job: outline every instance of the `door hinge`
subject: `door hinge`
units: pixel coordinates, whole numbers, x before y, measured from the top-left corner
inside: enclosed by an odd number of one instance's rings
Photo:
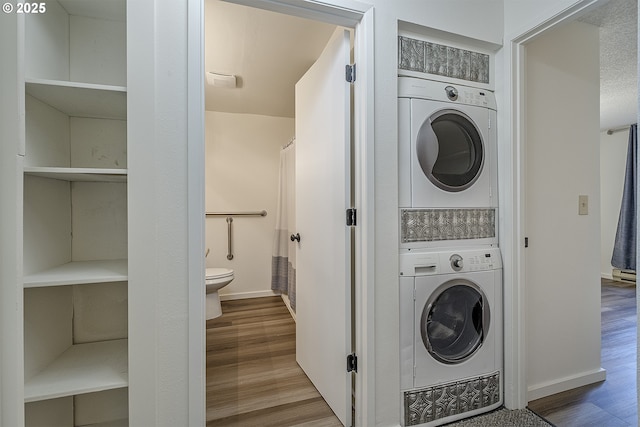
[[[355,63],[353,64],[347,64],[345,69],[346,71],[346,81],[350,83],[354,83],[356,79],[356,65]]]
[[[349,226],[356,226],[357,224],[357,213],[355,208],[350,208],[346,210],[346,225]]]
[[[529,244],[529,238],[527,237],[525,237],[524,242],[524,247],[527,248],[528,248]]]
[[[348,355],[347,356],[347,371],[348,373],[352,372],[356,372],[357,374],[357,356],[353,353]]]

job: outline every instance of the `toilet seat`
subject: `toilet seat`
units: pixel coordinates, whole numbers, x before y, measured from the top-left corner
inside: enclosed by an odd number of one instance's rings
[[[206,268],[205,276],[206,292],[206,316],[207,320],[215,318],[222,314],[222,309],[219,296],[218,291],[230,283],[234,280],[234,272],[232,269],[224,268]]]
[[[224,268],[206,268],[206,272],[205,277],[206,281],[220,279],[229,277],[233,276],[234,272],[232,269]]]

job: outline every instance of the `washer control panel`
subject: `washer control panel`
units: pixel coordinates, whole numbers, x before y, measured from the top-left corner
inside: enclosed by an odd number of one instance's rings
[[[418,276],[459,273],[499,269],[502,268],[500,252],[499,248],[488,248],[484,249],[451,250],[444,252],[436,252],[416,250],[405,252],[400,254],[400,276]]]

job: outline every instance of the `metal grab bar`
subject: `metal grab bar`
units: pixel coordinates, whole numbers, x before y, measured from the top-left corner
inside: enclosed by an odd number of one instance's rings
[[[205,216],[224,216],[228,217],[239,216],[259,216],[263,217],[268,215],[266,209],[261,211],[236,212],[206,212]]]
[[[228,216],[226,220],[228,225],[227,227],[228,231],[228,250],[227,259],[231,261],[234,257],[232,249],[232,228],[233,218]]]
[[[237,212],[207,212],[204,214],[208,217],[209,216],[226,216],[227,227],[228,237],[228,250],[227,259],[232,261],[234,257],[232,249],[232,225],[234,216],[258,216],[263,217],[267,215],[266,209],[261,211]]]

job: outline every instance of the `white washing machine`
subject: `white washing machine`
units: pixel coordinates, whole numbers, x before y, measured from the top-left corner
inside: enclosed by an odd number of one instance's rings
[[[434,426],[486,412],[501,406],[503,401],[503,335],[502,266],[499,248],[478,248],[437,252],[415,251],[400,254],[400,297],[401,381],[403,416],[404,426]]]
[[[399,77],[399,199],[401,208],[494,208],[498,206],[497,195],[497,162],[496,101],[493,92],[483,89],[409,77]]]

